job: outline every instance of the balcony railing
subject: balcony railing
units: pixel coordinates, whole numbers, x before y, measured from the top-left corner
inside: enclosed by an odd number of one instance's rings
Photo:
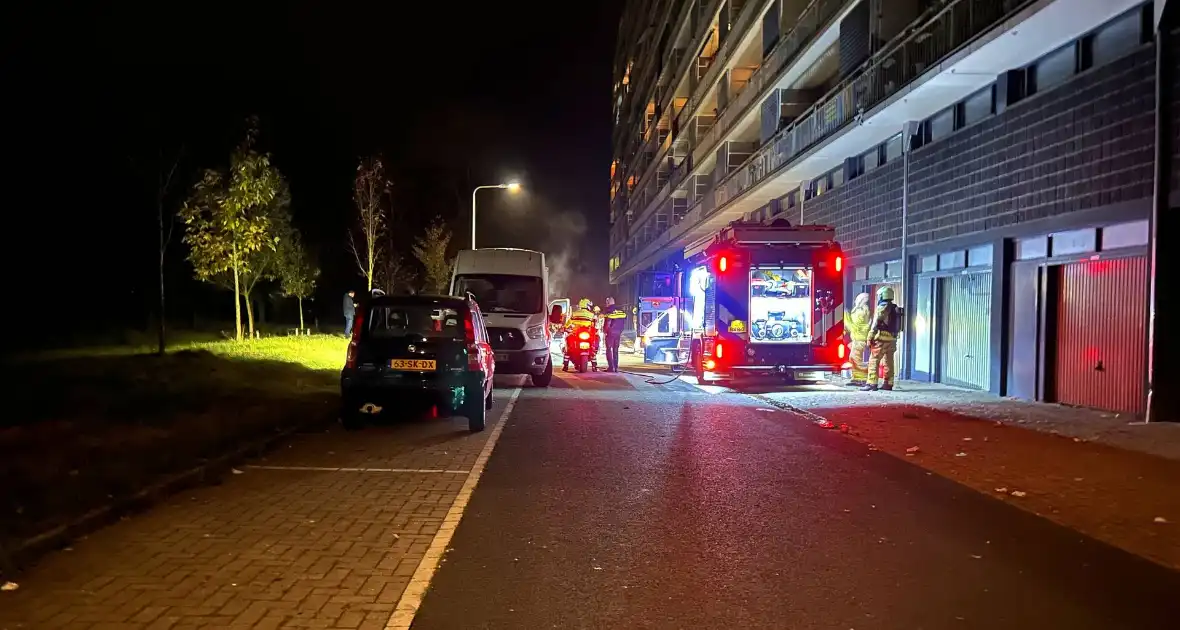
[[[753,102],[764,99],[770,87],[776,83],[780,74],[806,47],[823,28],[840,13],[847,0],[813,0],[799,16],[793,29],[776,44],[761,66],[753,73],[747,85],[721,113],[715,124],[700,140],[693,151],[694,160],[699,163],[709,154],[715,150],[718,143],[746,113]]]
[[[678,65],[671,62],[675,55],[675,49],[669,51],[665,59],[665,70],[671,69],[673,78],[669,83],[670,88],[662,99],[663,103],[657,103],[661,112],[665,111],[671,104],[675,97],[675,87],[697,58],[697,53],[703,45],[705,36],[710,33],[708,28],[691,40],[690,47],[685,50],[694,51],[690,54],[685,54]],[[640,181],[646,179],[650,171],[650,163],[626,175],[637,175]],[[716,13],[722,0],[710,0],[710,9],[705,15]],[[645,150],[650,139],[645,139],[637,153],[641,153]],[[691,20],[692,4],[688,3],[689,15],[679,17]],[[677,65],[681,67],[672,67]]]
[[[916,26],[875,55],[791,124],[780,130],[736,170],[723,178],[695,204],[690,205],[690,213],[699,207],[701,219],[709,216],[792,161],[809,148],[828,137],[845,125],[897,93],[941,61],[1032,3],[1035,0],[1000,0],[993,2],[974,0],[951,0],[948,4],[932,10],[931,14],[918,20]],[[632,245],[620,268],[626,267],[629,260],[644,252]],[[660,241],[659,234],[651,242]]]
[[[926,18],[906,36],[897,40],[867,62],[793,123],[779,131],[738,169],[719,182],[715,192],[717,207],[721,207],[790,162],[813,145],[823,140],[848,123],[898,92],[937,63],[1027,4],[1032,0],[1002,0],[984,3],[977,0],[953,0]]]
[[[695,116],[704,98],[709,92],[713,83],[717,80],[717,75],[728,62],[731,55],[735,53],[735,49],[740,41],[748,32],[752,28],[751,24],[755,15],[760,13],[759,9],[762,5],[761,0],[751,0],[742,9],[729,32],[725,40],[721,42],[712,63],[702,78],[693,89],[694,92],[685,109],[690,116]]]

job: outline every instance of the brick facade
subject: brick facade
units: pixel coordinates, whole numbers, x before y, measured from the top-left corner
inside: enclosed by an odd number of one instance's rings
[[[902,229],[901,221],[903,160],[896,159],[818,197],[805,201],[803,215],[805,224],[819,224],[835,226],[843,250],[851,257],[877,254],[900,248]]]
[[[1154,50],[1147,47],[1106,66],[1088,71],[1051,90],[1036,94],[1000,113],[912,152],[909,182],[909,244],[916,247],[946,239],[973,235],[1031,220],[1151,197],[1153,193],[1154,123]],[[891,252],[900,249],[903,160],[896,159],[804,204],[804,223],[835,225],[843,248],[853,258]],[[1180,99],[1173,101],[1173,119],[1180,122]],[[1177,72],[1175,94],[1180,94],[1180,76]],[[1175,180],[1180,191],[1180,173]]]
[[[909,198],[909,244],[919,245],[982,232],[1027,221],[1151,197],[1153,189],[1154,125],[1154,51],[1147,47],[1106,66],[1082,74],[1060,86],[1013,105],[1005,111],[912,153]]]

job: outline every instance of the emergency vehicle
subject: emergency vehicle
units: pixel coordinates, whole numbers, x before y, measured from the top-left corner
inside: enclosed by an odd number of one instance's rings
[[[692,296],[692,329],[687,370],[695,374],[701,385],[713,380],[732,380],[758,376],[772,376],[788,380],[814,380],[821,373],[839,372],[847,361],[843,324],[843,255],[831,226],[794,226],[782,219],[770,223],[734,221],[715,235],[697,241],[685,249],[684,256],[690,267],[687,289]]]

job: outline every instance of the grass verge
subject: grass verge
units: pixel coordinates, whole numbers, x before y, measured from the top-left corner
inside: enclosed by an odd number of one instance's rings
[[[0,424],[0,478],[6,487],[0,507],[0,549],[14,549],[27,539],[136,493],[164,477],[193,468],[257,441],[294,428],[333,418],[339,372],[347,342],[336,336],[306,337],[279,337],[243,342],[191,342],[162,357],[110,349],[38,356],[3,365],[8,407]]]

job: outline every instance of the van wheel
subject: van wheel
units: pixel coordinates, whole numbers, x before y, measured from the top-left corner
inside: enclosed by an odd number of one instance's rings
[[[469,397],[466,403],[464,413],[468,420],[468,427],[471,432],[479,432],[485,429],[486,416],[485,401],[481,395]]]
[[[553,375],[553,364],[551,358],[546,364],[545,370],[540,374],[531,375],[531,381],[534,387],[544,388],[550,385]]]

